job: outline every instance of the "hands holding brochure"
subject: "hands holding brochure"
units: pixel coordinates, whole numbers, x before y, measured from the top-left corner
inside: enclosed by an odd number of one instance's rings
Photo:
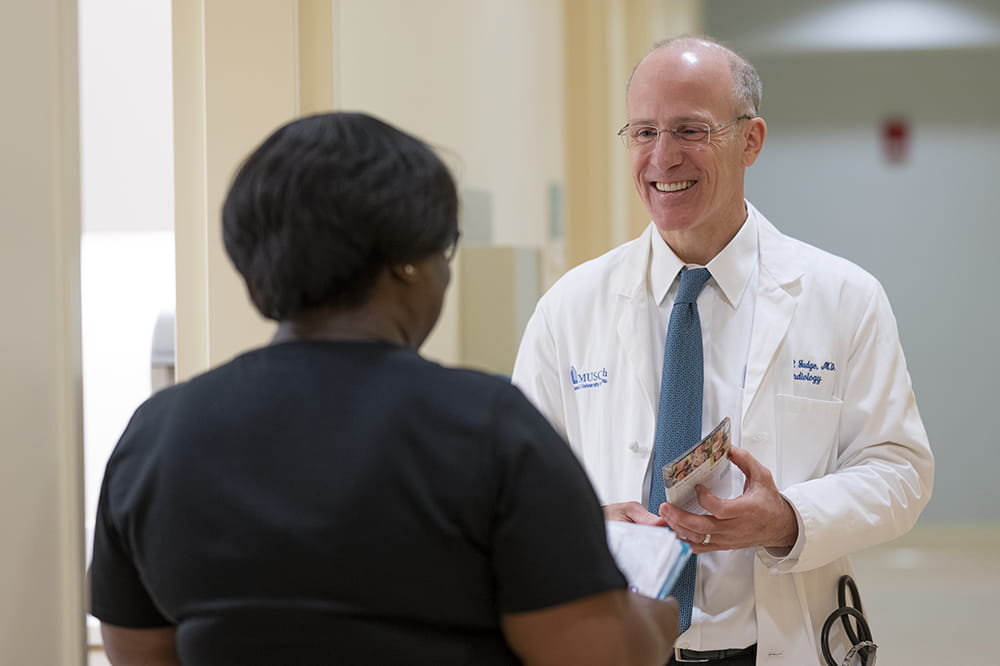
[[[681,566],[689,554],[759,546],[792,547],[798,535],[798,526],[794,511],[779,493],[769,470],[746,451],[731,447],[729,417],[722,420],[708,435],[661,469],[668,501],[661,506],[659,515],[649,513],[644,505],[634,501],[604,506],[604,511],[608,524],[608,540],[619,567],[633,586],[640,587],[633,580],[646,575],[657,575],[668,587],[651,592],[648,583],[639,588],[645,595],[658,597],[672,586],[668,570],[676,557]],[[687,553],[665,553],[662,561],[642,563],[652,568],[655,573],[634,569],[628,555],[634,548],[648,557],[653,547],[639,545],[652,532],[663,540],[663,548],[673,547],[672,542],[687,547]],[[731,462],[745,478],[742,489],[736,487]]]
[[[794,510],[779,492],[769,469],[745,450],[732,447],[730,441],[730,421],[727,416],[707,436],[686,452],[663,467],[662,472],[668,501],[661,506],[659,515],[647,514],[646,519],[626,518],[637,522],[664,521],[680,539],[689,543],[694,554],[751,547],[790,548],[798,538],[798,523]],[[605,518],[614,518],[614,507],[605,507]],[[742,488],[738,483],[733,465],[743,474]]]
[[[650,597],[662,599],[669,595],[679,574],[692,551],[691,546],[679,538],[675,532],[659,525],[608,519],[605,524],[610,549],[619,567],[635,591]],[[729,456],[730,446],[730,422],[728,416],[706,437],[661,469],[667,497],[670,503],[692,513],[705,514],[706,510],[698,504],[697,485],[704,485],[718,496],[728,497],[731,493]]]
[[[726,417],[705,437],[695,445],[662,468],[662,476],[667,499],[671,504],[691,513],[704,514],[710,513],[700,504],[696,488],[701,484],[717,497],[727,498],[732,496],[730,454],[730,419]]]

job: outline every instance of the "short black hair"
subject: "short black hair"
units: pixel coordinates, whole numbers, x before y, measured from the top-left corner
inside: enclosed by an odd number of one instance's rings
[[[279,128],[248,156],[236,174],[222,208],[223,236],[226,252],[245,281],[253,303],[265,317],[281,321],[318,308],[346,309],[365,303],[383,267],[418,261],[446,248],[458,238],[458,198],[454,180],[442,161],[426,143],[380,120],[362,113],[334,112],[302,117]]]

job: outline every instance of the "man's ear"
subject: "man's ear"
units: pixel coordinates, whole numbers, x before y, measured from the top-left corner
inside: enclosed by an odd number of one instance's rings
[[[753,166],[762,149],[766,137],[767,131],[766,123],[763,118],[758,117],[747,120],[749,126],[745,141],[743,156],[743,162],[745,167]]]

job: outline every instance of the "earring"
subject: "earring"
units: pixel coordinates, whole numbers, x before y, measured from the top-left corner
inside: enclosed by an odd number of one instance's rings
[[[403,269],[404,273],[409,276],[412,276],[416,274],[416,269],[414,265],[410,264],[404,264]]]

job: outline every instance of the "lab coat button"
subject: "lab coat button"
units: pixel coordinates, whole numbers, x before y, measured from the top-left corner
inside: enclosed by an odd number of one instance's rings
[[[633,441],[629,443],[627,448],[633,453],[639,456],[646,456],[649,452],[649,447],[641,446],[637,441]]]
[[[752,441],[757,442],[762,442],[768,440],[768,433],[764,432],[760,432],[753,435]]]

